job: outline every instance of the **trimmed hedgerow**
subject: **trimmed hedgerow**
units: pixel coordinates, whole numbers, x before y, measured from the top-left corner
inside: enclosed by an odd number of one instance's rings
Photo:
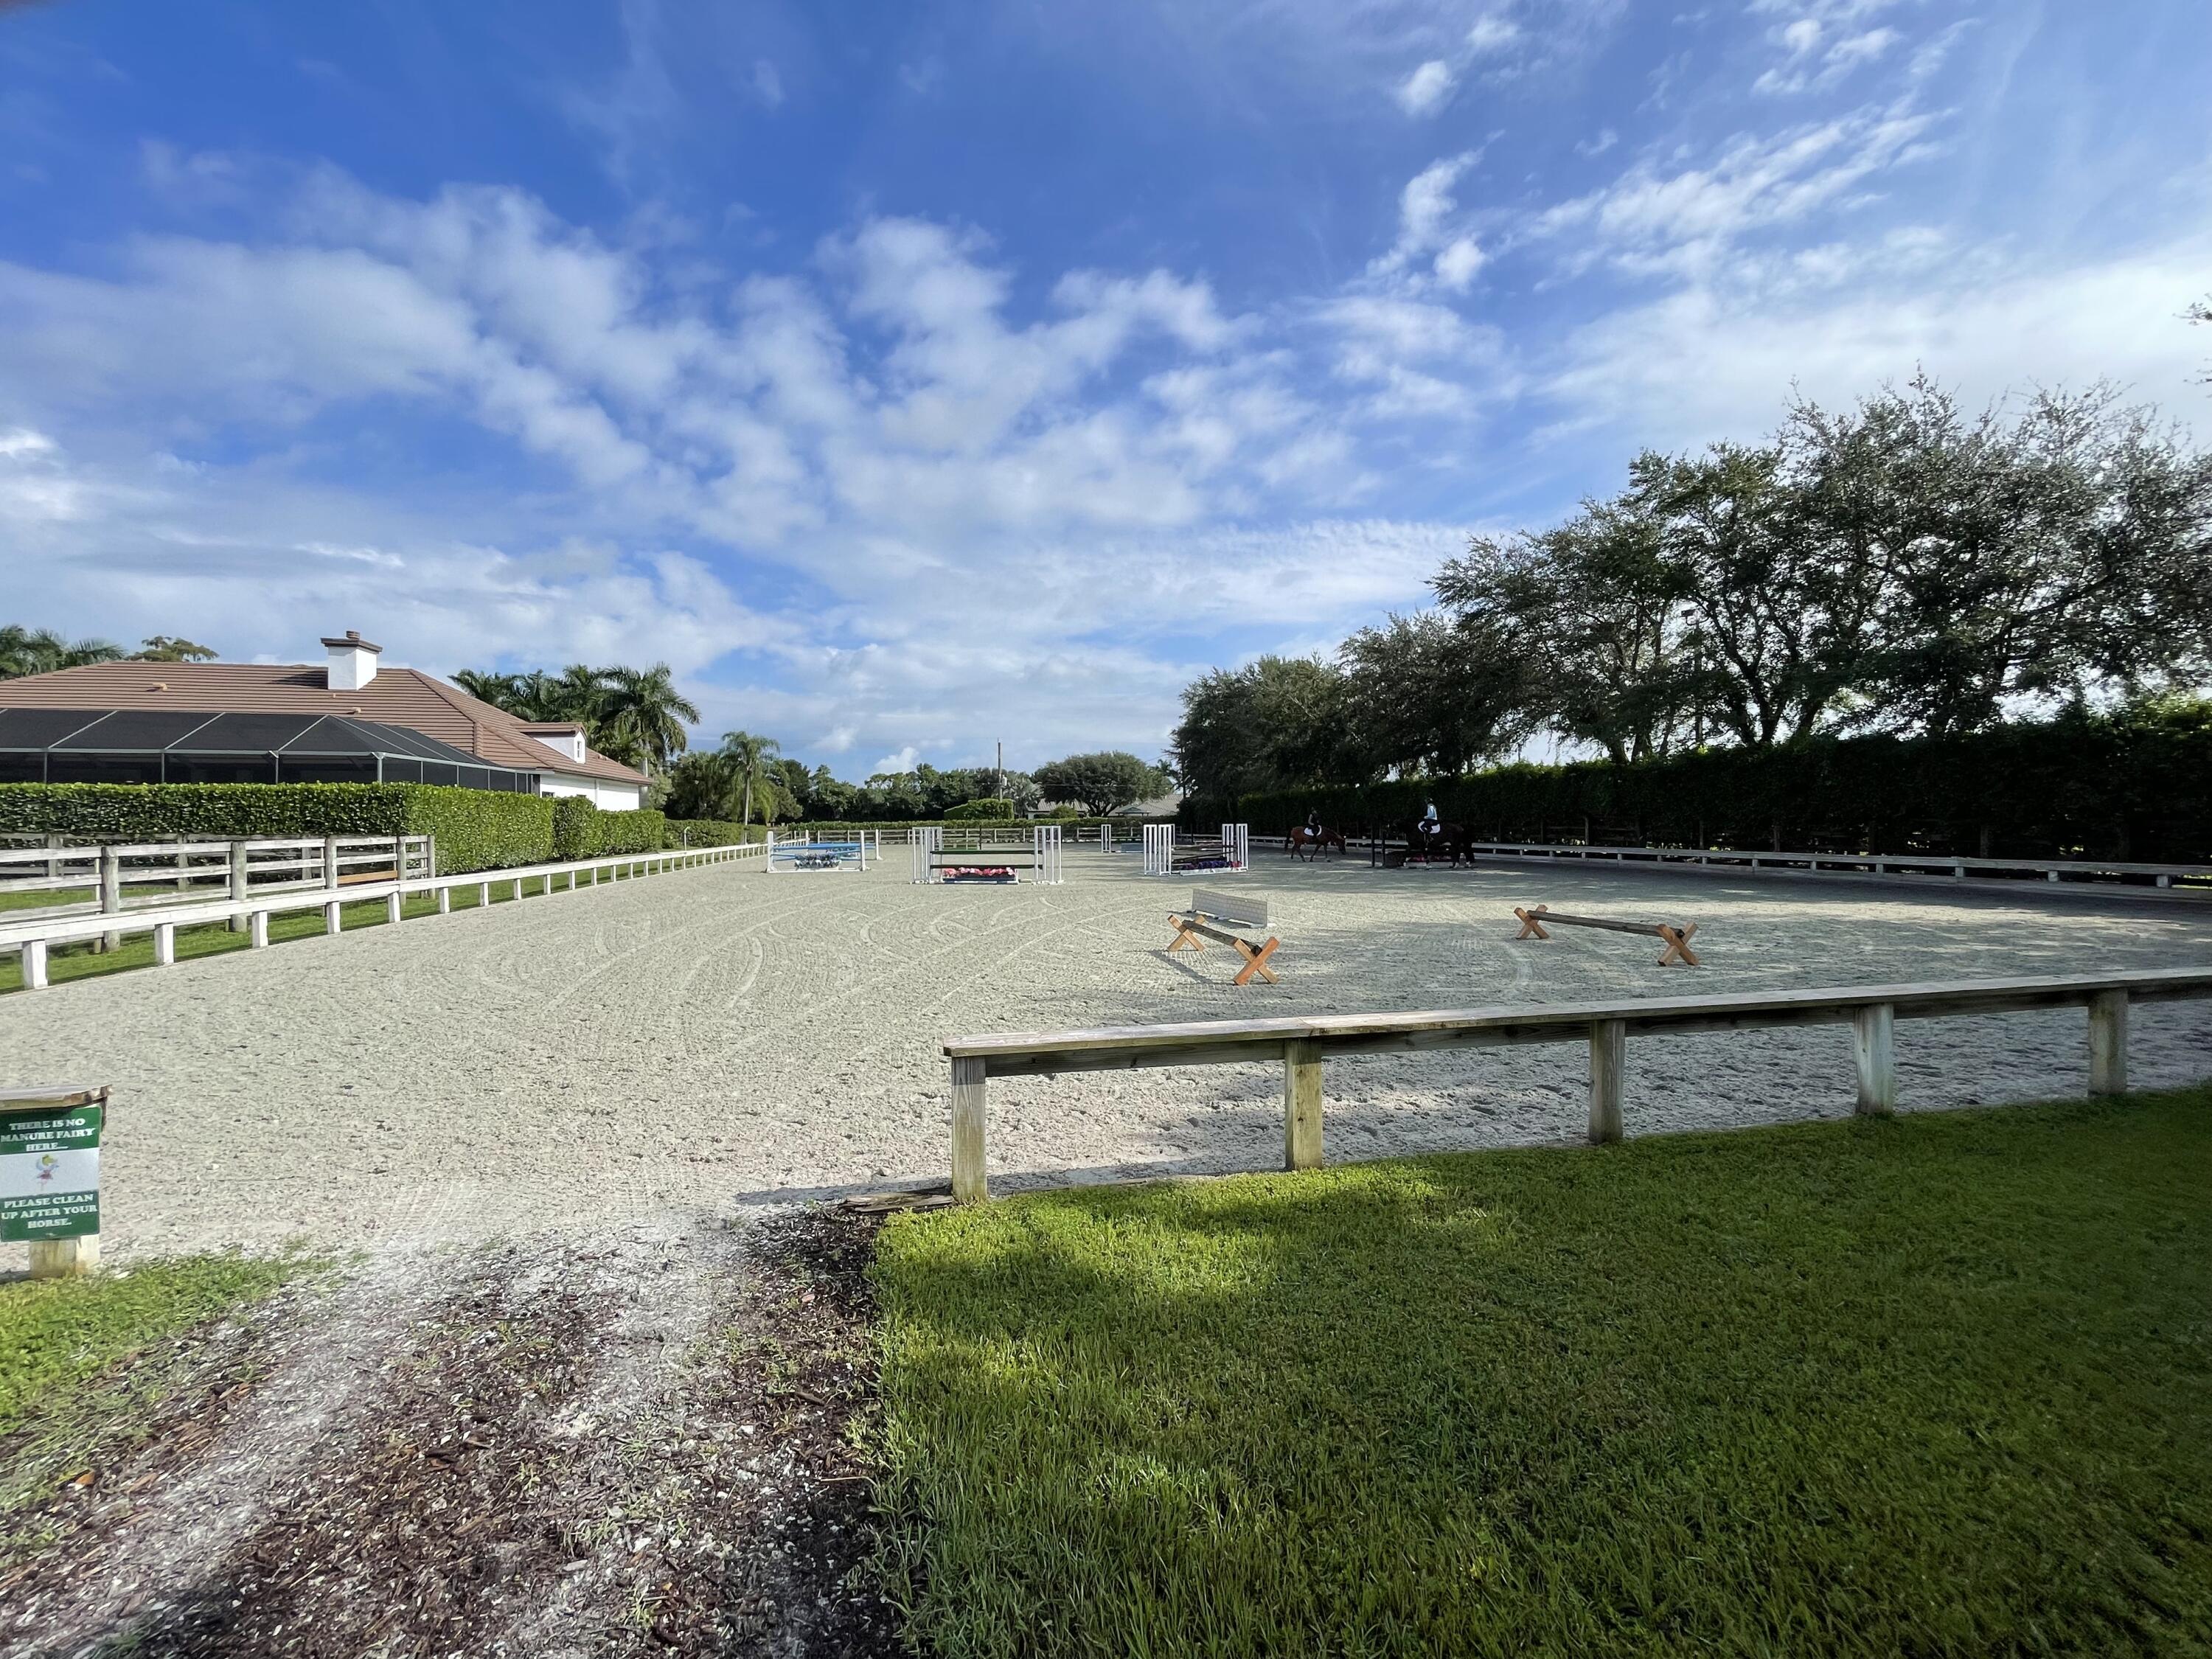
[[[976,798],[946,809],[944,817],[947,823],[981,821],[1000,823],[1012,821],[1016,816],[1012,801],[1005,798]]]
[[[704,848],[759,843],[766,839],[767,829],[759,825],[746,825],[724,820],[669,819],[665,823],[665,846],[672,848]]]
[[[1189,826],[1246,820],[1257,834],[1279,834],[1316,810],[1330,823],[1352,829],[1410,823],[1433,798],[1442,816],[1497,839],[1878,852],[1924,852],[2026,859],[2075,855],[2186,863],[2212,859],[2212,702],[2181,702],[2009,726],[1962,737],[1823,738],[1770,750],[1716,749],[1629,764],[1510,765],[1457,780],[1425,780],[1279,791],[1227,801],[1186,800],[1180,817]]]
[[[586,797],[555,797],[553,856],[560,860],[659,850],[664,844],[665,814],[651,809],[612,812],[604,811]]]
[[[216,838],[426,835],[435,836],[440,872],[455,873],[546,861],[553,854],[553,801],[535,795],[409,784],[267,785],[252,784],[180,785],[0,784],[0,832],[61,835],[81,842],[151,840],[180,836]]]
[[[599,834],[598,856],[660,850],[666,843],[665,835],[665,819],[664,812],[649,808],[623,811],[599,813]]]

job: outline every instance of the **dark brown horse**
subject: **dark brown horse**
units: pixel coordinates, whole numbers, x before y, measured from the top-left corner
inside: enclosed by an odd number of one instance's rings
[[[1302,855],[1309,861],[1318,853],[1325,854],[1332,847],[1340,854],[1348,854],[1348,842],[1343,831],[1324,826],[1317,830],[1299,826],[1292,828],[1286,838],[1286,851],[1294,855]]]
[[[1424,820],[1416,820],[1399,830],[1407,843],[1407,862],[1419,860],[1425,866],[1431,864],[1441,855],[1449,866],[1455,867],[1463,861],[1471,867],[1474,863],[1470,830],[1464,825],[1449,822],[1439,822],[1432,836],[1426,833],[1428,826]]]

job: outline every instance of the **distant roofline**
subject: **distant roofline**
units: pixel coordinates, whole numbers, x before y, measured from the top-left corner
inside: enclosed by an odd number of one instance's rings
[[[357,632],[349,631],[347,635],[337,638],[325,637],[320,641],[325,647],[361,649],[373,653],[380,653],[381,647],[362,639]]]

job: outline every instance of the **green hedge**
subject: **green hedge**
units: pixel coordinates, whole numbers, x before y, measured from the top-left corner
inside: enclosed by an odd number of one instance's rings
[[[2080,714],[1954,738],[1823,738],[1769,750],[1711,750],[1625,766],[1594,762],[1559,767],[1516,765],[1451,780],[1279,791],[1227,802],[1186,801],[1181,819],[1193,827],[1247,820],[1255,834],[1280,834],[1316,809],[1331,825],[1355,829],[1408,823],[1432,797],[1442,816],[1494,839],[1875,852],[1930,852],[2027,859],[2082,855],[2160,862],[2212,861],[2212,702],[2176,701],[2101,715]]]
[[[646,809],[611,812],[603,811],[586,797],[574,796],[554,798],[554,858],[570,860],[661,849],[664,844],[665,815],[657,810]]]
[[[544,862],[553,855],[554,802],[535,795],[416,785],[81,785],[0,784],[0,832],[61,835],[80,841],[156,840],[175,837],[236,838],[428,834],[436,836],[438,865],[443,874]]]
[[[666,846],[676,848],[715,847],[759,843],[766,839],[767,830],[763,826],[741,824],[727,820],[669,819],[665,825]]]
[[[1016,816],[1013,802],[1006,798],[987,798],[974,799],[947,809],[944,815],[945,822],[972,822],[980,820],[997,823],[1012,822]]]

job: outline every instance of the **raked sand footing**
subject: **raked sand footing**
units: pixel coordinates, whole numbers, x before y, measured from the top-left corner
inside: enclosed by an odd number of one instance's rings
[[[2094,908],[1867,887],[1525,868],[1378,872],[1358,861],[1305,866],[1270,853],[1238,881],[1270,899],[1282,985],[1232,988],[1229,951],[1169,957],[1166,912],[1189,902],[1189,884],[1139,877],[1135,857],[1070,851],[1061,887],[914,887],[896,859],[870,872],[790,877],[729,865],[0,997],[0,1082],[94,1079],[116,1090],[103,1166],[104,1244],[110,1259],[235,1243],[416,1244],[745,1211],[781,1198],[944,1176],[948,1164],[944,1036],[986,1030],[1954,978],[2212,962],[2212,913]],[[991,1158],[996,1184],[1273,1167],[1281,1148],[1278,1067],[1258,1065],[1003,1081],[992,1088]],[[1330,1160],[1580,1139],[1585,1056],[1567,1045],[1331,1062],[1327,1078]],[[1629,1048],[1629,1133],[1845,1115],[1853,1095],[1844,1028],[1639,1040]],[[1911,1024],[1898,1034],[1905,1109],[2079,1093],[2085,1081],[2081,1013]],[[1601,933],[1516,942],[1512,906],[1540,902],[1589,913],[1698,922],[1701,969],[1657,969],[1656,943]],[[2131,1080],[2150,1088],[2212,1077],[2212,1011],[2181,1003],[2136,1012]]]

